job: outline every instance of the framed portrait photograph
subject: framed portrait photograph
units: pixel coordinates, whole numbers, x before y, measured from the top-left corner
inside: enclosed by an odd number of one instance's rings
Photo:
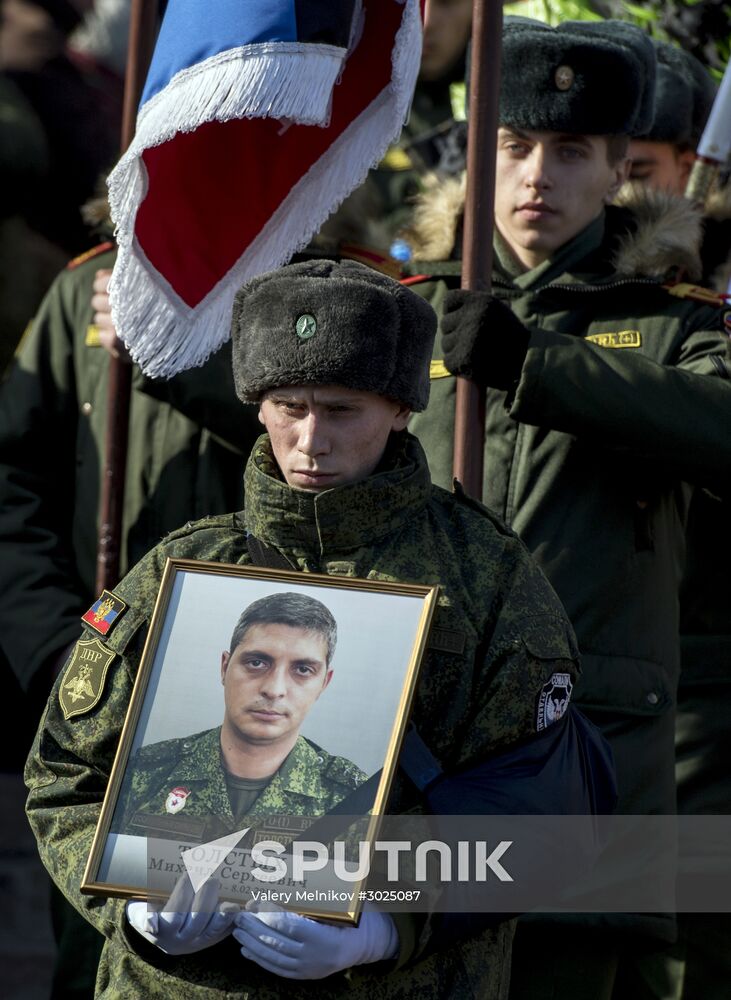
[[[166,899],[186,871],[196,891],[209,879],[217,880],[220,899],[242,903],[259,898],[330,919],[357,920],[359,892],[369,874],[356,848],[373,841],[388,798],[439,588],[171,558],[166,565],[81,889],[86,893],[127,898]]]

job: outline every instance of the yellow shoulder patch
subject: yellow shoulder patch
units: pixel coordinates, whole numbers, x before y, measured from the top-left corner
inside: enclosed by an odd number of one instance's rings
[[[663,286],[671,295],[681,298],[685,298],[706,303],[721,308],[727,304],[727,297],[722,293],[716,291],[692,284],[679,282],[674,284],[667,284]]]
[[[390,148],[382,159],[379,164],[379,168],[395,171],[407,170],[412,168],[413,164],[408,154],[398,146],[395,146]]]
[[[114,248],[115,244],[111,241],[107,241],[96,246],[74,258],[66,264],[66,269],[72,270],[89,260],[105,252]]]
[[[430,364],[430,379],[432,380],[451,376],[451,374],[445,366],[443,360],[432,360]]]
[[[104,688],[107,671],[116,655],[98,639],[80,640],[74,648],[71,659],[62,681],[59,691],[59,702],[65,719],[87,713],[98,703]]]
[[[467,115],[467,97],[466,86],[464,81],[450,83],[449,93],[452,115],[455,121],[466,121]]]
[[[598,345],[605,348],[639,348],[642,343],[641,332],[634,330],[625,330],[627,331],[607,332],[588,335],[585,339]]]
[[[90,347],[101,347],[100,332],[98,326],[91,324],[87,328],[85,338],[85,346]]]

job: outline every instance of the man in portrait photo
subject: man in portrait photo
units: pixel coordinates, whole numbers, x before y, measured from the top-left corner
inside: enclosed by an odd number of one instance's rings
[[[310,710],[329,685],[333,675],[332,662],[337,636],[337,623],[326,605],[303,593],[283,592],[258,599],[244,609],[234,628],[228,650],[221,654],[220,677],[224,692],[224,715],[222,725],[196,734],[145,745],[131,758],[113,826],[115,832],[164,838],[173,837],[199,842],[219,837],[249,825],[245,820],[252,816],[318,816],[327,812],[365,780],[366,774],[348,759],[328,753],[299,732]]]

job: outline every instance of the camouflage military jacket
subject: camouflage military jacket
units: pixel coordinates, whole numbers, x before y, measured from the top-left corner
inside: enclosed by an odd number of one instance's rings
[[[249,564],[247,532],[277,550],[302,572],[440,585],[439,602],[414,698],[413,717],[423,738],[446,768],[471,763],[537,732],[539,694],[556,670],[577,677],[577,652],[572,631],[558,599],[520,540],[484,507],[432,486],[422,448],[411,435],[401,434],[377,472],[364,481],[313,494],[291,489],[279,478],[266,436],[260,439],[248,463],[245,478],[245,509],[240,513],[205,519],[171,534],[133,569],[115,590],[130,607],[104,642],[116,657],[100,700],[88,713],[65,719],[58,700],[64,675],[57,682],[27,764],[28,814],[45,865],[68,897],[107,937],[96,988],[99,996],[121,998],[185,996],[193,1000],[243,996],[280,1000],[283,982],[241,957],[232,938],[193,956],[172,959],[145,944],[126,923],[122,903],[83,897],[78,891],[167,556]],[[415,997],[425,1000],[463,996],[504,997],[507,984],[512,925],[504,922],[441,953],[431,938],[431,920],[399,926],[402,950],[399,962],[370,964],[317,983],[286,981],[287,997],[326,1000],[347,994],[356,1000]],[[420,793],[399,773],[387,808],[393,813],[422,808]]]
[[[129,764],[129,787],[118,807],[121,819],[113,825],[122,833],[185,839],[202,842],[224,836],[241,826],[241,818],[232,814],[220,750],[220,726],[192,736],[147,745],[138,751]],[[316,816],[326,813],[367,777],[355,764],[343,757],[330,754],[300,735],[286,760],[257,798],[248,816]],[[188,793],[180,812],[171,813],[166,807],[168,796],[176,787],[185,787]]]

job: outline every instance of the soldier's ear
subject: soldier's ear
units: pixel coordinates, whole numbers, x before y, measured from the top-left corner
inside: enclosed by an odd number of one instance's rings
[[[225,681],[225,676],[227,668],[230,658],[230,651],[224,651],[221,656],[221,683],[223,684]]]
[[[603,199],[605,204],[611,204],[622,186],[626,182],[629,177],[632,162],[630,158],[625,156],[624,158],[614,165],[612,182]]]
[[[684,189],[695,161],[696,155],[694,149],[689,149],[679,153],[677,159],[679,174],[679,184],[682,190],[679,193]]]
[[[402,431],[407,425],[411,415],[411,409],[404,404],[401,404],[394,416],[392,427],[392,431]]]

